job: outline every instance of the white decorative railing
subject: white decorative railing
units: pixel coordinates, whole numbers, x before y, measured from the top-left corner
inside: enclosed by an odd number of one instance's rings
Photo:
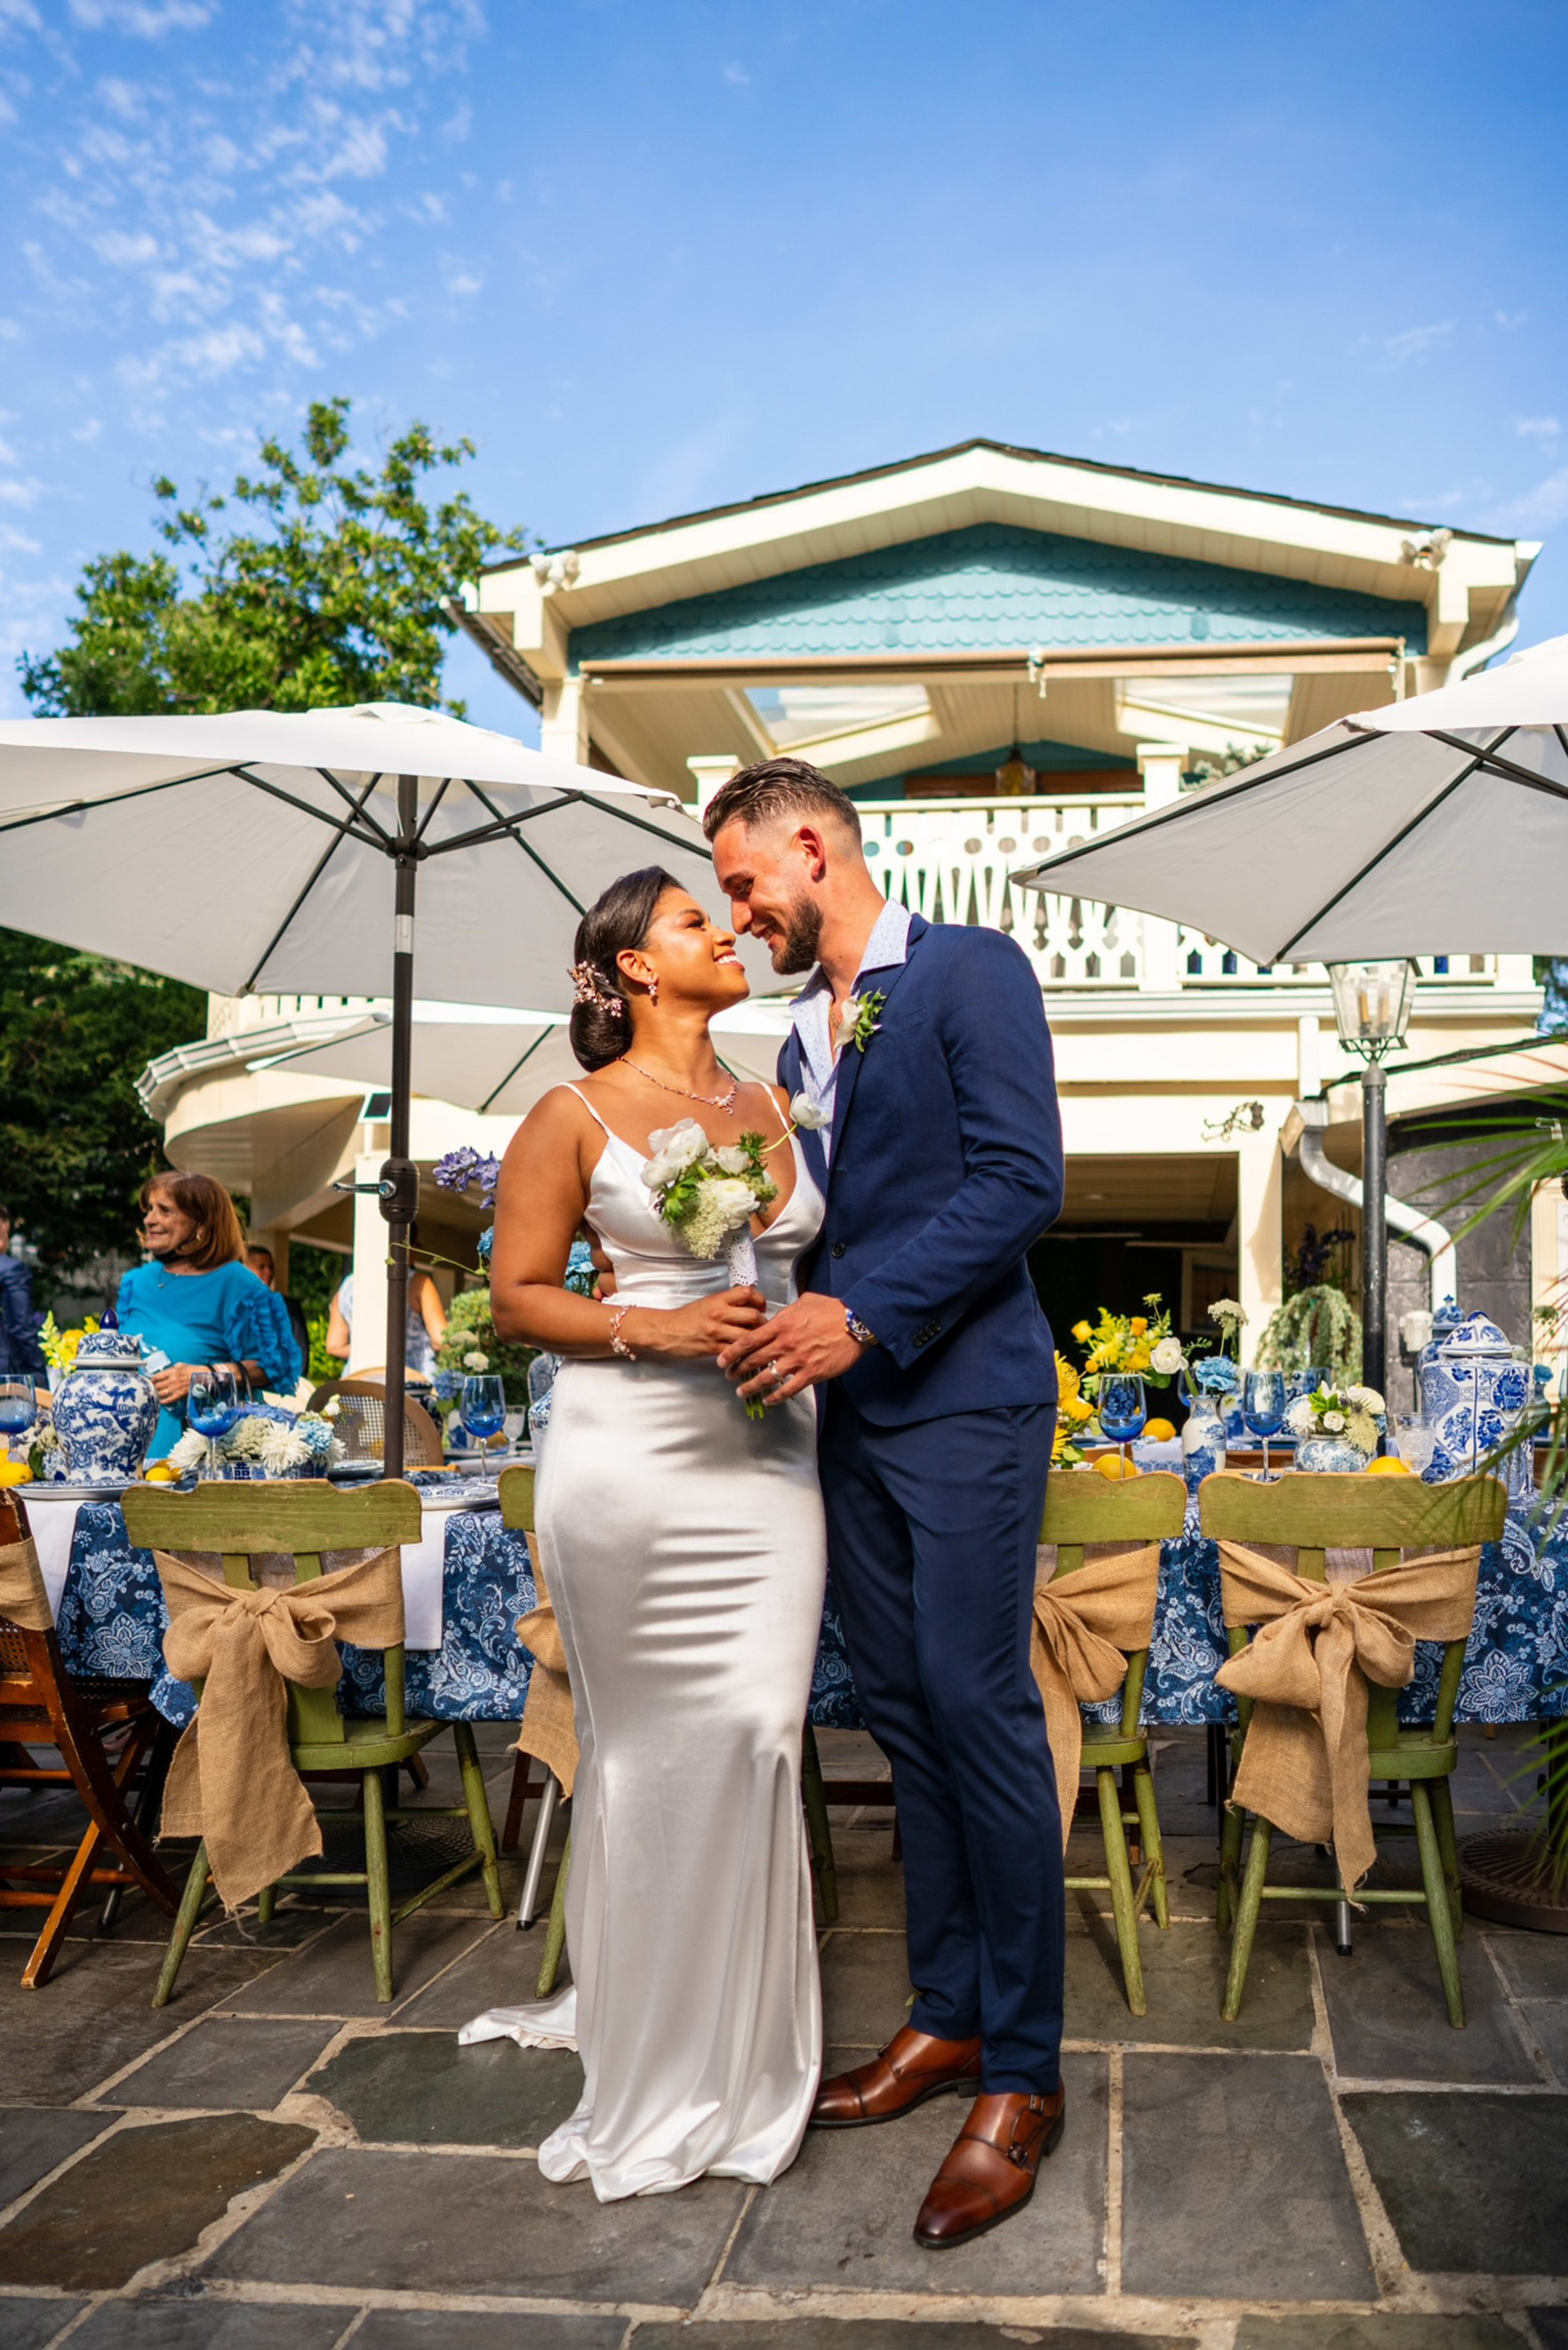
[[[858,804],[867,858],[884,892],[931,920],[996,927],[1017,939],[1047,990],[1247,990],[1325,985],[1320,966],[1300,963],[1260,966],[1199,931],[1075,896],[1049,894],[1018,886],[1012,874],[1059,850],[1082,845],[1146,812],[1141,792],[1064,799],[929,800]],[[1495,956],[1424,958],[1421,977],[1446,985],[1529,984],[1528,972],[1504,974]]]
[[[339,1013],[350,1014],[366,1010],[376,999],[362,996],[329,995],[254,995],[229,997],[213,994],[209,997],[208,1035],[211,1040],[291,1019]]]

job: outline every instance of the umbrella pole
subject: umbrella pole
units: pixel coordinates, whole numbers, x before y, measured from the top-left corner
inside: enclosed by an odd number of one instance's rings
[[[389,1240],[384,1475],[389,1479],[401,1478],[404,1463],[404,1413],[410,1234],[418,1203],[418,1172],[409,1157],[410,1140],[418,795],[416,776],[401,775],[398,786],[399,831],[395,871],[389,1155],[382,1169],[383,1180],[391,1188],[382,1195],[382,1211],[389,1225]]]
[[[1386,1341],[1387,1235],[1385,1207],[1387,1181],[1386,1151],[1386,1076],[1379,1060],[1369,1060],[1363,1071],[1363,1220],[1362,1255],[1363,1383],[1386,1394]]]

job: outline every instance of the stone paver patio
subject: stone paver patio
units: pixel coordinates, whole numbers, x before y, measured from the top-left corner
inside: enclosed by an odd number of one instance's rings
[[[1023,2218],[951,2254],[922,2254],[909,2234],[921,2192],[963,2109],[944,2099],[885,2129],[810,2136],[794,2170],[767,2191],[712,2179],[677,2195],[600,2207],[588,2189],[542,2182],[532,2150],[576,2100],[576,2059],[504,2044],[459,2051],[453,2027],[485,2005],[530,1995],[542,1934],[492,1924],[472,1883],[398,1929],[396,2002],[376,2008],[363,1917],[336,1891],[204,1929],[167,2011],[149,2005],[164,1935],[154,1912],[129,1901],[110,1939],[78,1935],[45,1991],[18,1988],[26,1913],[0,1917],[0,2350],[994,2350],[1192,2343],[1212,2350],[1568,2350],[1568,1940],[1469,1925],[1462,1954],[1470,2027],[1449,2028],[1425,1929],[1384,1909],[1358,1925],[1355,1956],[1340,1960],[1323,1924],[1275,1914],[1261,1933],[1241,2019],[1227,2027],[1218,2014],[1224,1951],[1212,1922],[1216,1815],[1204,1803],[1202,1734],[1177,1732],[1156,1751],[1175,1913],[1168,1935],[1141,1928],[1149,2014],[1127,2013],[1104,1896],[1072,1896],[1068,1976],[1068,2131]],[[869,2050],[898,2027],[909,1993],[888,1814],[835,1813],[843,1911],[822,1948],[828,2034],[835,2054]],[[1512,1745],[1468,1732],[1456,1788],[1462,1835],[1512,1812]],[[73,1815],[57,1798],[14,1798],[0,1808],[0,1852],[63,1844]],[[876,1769],[868,1740],[831,1732],[821,1740],[828,1775]],[[499,1726],[481,1734],[498,1819],[511,1769]],[[431,1801],[450,1800],[451,1747],[433,1749]],[[1079,1830],[1074,1862],[1096,1866],[1095,1841]]]

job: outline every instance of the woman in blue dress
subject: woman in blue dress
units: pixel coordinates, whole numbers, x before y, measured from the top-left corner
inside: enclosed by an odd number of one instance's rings
[[[142,1337],[145,1355],[161,1351],[168,1363],[151,1376],[162,1409],[149,1455],[152,1460],[165,1457],[184,1430],[184,1401],[193,1378],[207,1369],[231,1369],[248,1378],[253,1388],[291,1392],[304,1371],[283,1302],[244,1262],[244,1236],[232,1200],[222,1185],[203,1174],[175,1170],[155,1176],[142,1188],[143,1237],[151,1260],[124,1275],[116,1303],[119,1326]]]

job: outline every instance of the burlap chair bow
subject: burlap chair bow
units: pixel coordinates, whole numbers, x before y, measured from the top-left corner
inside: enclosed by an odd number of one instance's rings
[[[1368,1679],[1394,1690],[1413,1677],[1417,1639],[1445,1641],[1466,1638],[1473,1621],[1480,1546],[1434,1553],[1352,1582],[1314,1583],[1245,1544],[1220,1540],[1225,1624],[1261,1627],[1248,1647],[1220,1668],[1216,1679],[1234,1694],[1255,1701],[1231,1800],[1303,1843],[1333,1844],[1343,1886],[1353,1893],[1376,1857],[1369,1806]]]
[[[213,1880],[224,1905],[232,1909],[323,1848],[318,1819],[289,1755],[286,1683],[335,1688],[342,1671],[337,1639],[371,1648],[397,1646],[405,1636],[400,1553],[388,1549],[315,1580],[282,1588],[231,1587],[168,1552],[154,1552],[171,1619],[162,1648],[168,1669],[181,1679],[204,1681],[199,1711],[176,1750],[164,1796],[161,1834],[204,1836]]]
[[[573,1701],[561,1634],[548,1591],[541,1540],[535,1529],[529,1539],[538,1606],[515,1624],[519,1638],[535,1659],[514,1751],[538,1758],[558,1781],[565,1795],[571,1796],[579,1757]]]
[[[1120,1690],[1127,1669],[1127,1653],[1147,1648],[1152,1635],[1160,1560],[1158,1544],[1086,1555],[1083,1566],[1054,1581],[1044,1571],[1036,1581],[1031,1642],[1031,1664],[1044,1703],[1061,1811],[1064,1849],[1071,1829],[1082,1762],[1083,1727],[1079,1705],[1105,1700]]]
[[[43,1632],[53,1628],[54,1621],[34,1541],[30,1536],[14,1544],[0,1545],[0,1618],[25,1629]]]

